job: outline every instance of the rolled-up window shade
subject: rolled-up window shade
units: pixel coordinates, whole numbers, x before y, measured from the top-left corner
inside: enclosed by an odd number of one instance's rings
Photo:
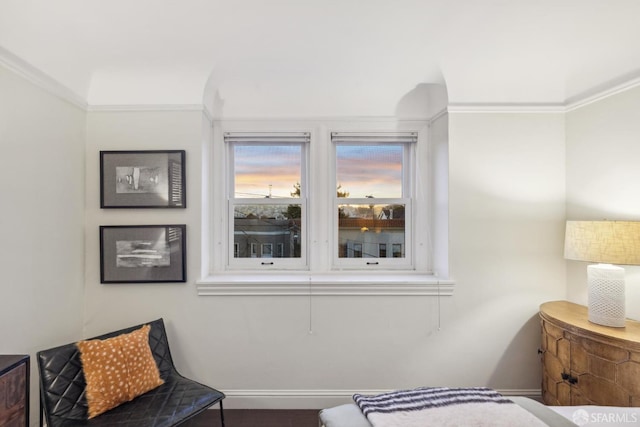
[[[413,143],[417,142],[418,135],[417,132],[374,132],[370,133],[352,132],[334,132],[331,134],[332,142],[337,143]]]
[[[297,143],[306,143],[310,142],[310,132],[226,132],[224,135],[224,141],[228,143]]]

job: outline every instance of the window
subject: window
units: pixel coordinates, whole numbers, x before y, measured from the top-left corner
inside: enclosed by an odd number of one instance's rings
[[[402,244],[396,243],[395,242],[392,246],[392,256],[395,258],[399,258],[404,256],[402,250]]]
[[[263,243],[262,246],[262,250],[261,257],[265,258],[269,258],[273,257],[273,244],[271,243]]]
[[[363,256],[362,247],[362,243],[356,242],[347,242],[346,246],[340,245],[341,248],[345,246],[347,247],[347,251],[343,250],[340,254],[340,257],[353,258],[362,258]]]
[[[411,247],[411,238],[413,226],[411,217],[413,194],[410,179],[414,177],[412,163],[418,132],[396,133],[356,133],[334,132],[331,137],[335,153],[335,180],[337,189],[334,202],[336,243],[337,247],[335,265],[340,267],[361,268],[383,267],[388,268],[412,268],[411,253],[396,251],[396,247]],[[386,257],[386,244],[393,245],[393,259]],[[385,256],[380,255],[380,245],[384,245]]]
[[[210,199],[204,206],[203,240],[209,251],[203,259],[203,278],[198,282],[200,294],[268,294],[301,295],[313,288],[315,292],[359,294],[437,294],[423,286],[442,282],[432,277],[432,266],[446,263],[446,248],[435,262],[433,256],[434,238],[446,243],[447,222],[437,230],[433,224],[446,216],[446,200],[441,211],[433,212],[433,197],[446,196],[446,159],[439,168],[432,168],[428,123],[417,121],[379,123],[373,121],[323,121],[319,120],[269,121],[214,121],[209,166],[204,163],[209,179],[203,184]],[[434,186],[433,176],[440,169],[445,185]],[[447,294],[439,287],[437,295]]]
[[[387,253],[386,244],[384,243],[380,243],[378,249],[378,257],[382,258],[386,258],[387,257]]]
[[[230,234],[228,241],[240,249],[233,251],[229,250],[229,268],[251,269],[268,267],[276,269],[299,268],[304,267],[306,260],[304,216],[306,212],[305,189],[306,185],[306,146],[309,140],[309,133],[226,133],[224,137],[227,148],[228,165],[230,169],[228,191],[229,210],[228,217],[234,226],[229,227]],[[277,261],[264,262],[255,258],[273,258],[273,249],[274,245],[280,249]]]

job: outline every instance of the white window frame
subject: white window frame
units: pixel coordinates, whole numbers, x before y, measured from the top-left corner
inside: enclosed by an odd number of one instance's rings
[[[448,276],[448,260],[446,202],[437,201],[439,209],[434,213],[433,188],[438,187],[436,197],[446,197],[447,179],[447,137],[438,136],[444,143],[433,154],[429,139],[431,120],[365,119],[341,119],[248,120],[242,119],[212,120],[208,140],[203,144],[202,223],[202,244],[201,277],[197,282],[199,295],[423,295],[445,296],[453,293],[454,282]],[[313,179],[308,182],[307,211],[315,216],[306,220],[317,222],[306,232],[307,244],[304,255],[308,256],[306,267],[293,269],[267,268],[261,271],[229,268],[230,241],[228,204],[222,202],[226,197],[230,171],[223,134],[230,131],[239,132],[309,132],[311,141],[308,147],[309,162],[307,172]],[[333,232],[335,188],[335,166],[330,133],[335,132],[377,132],[410,131],[418,132],[417,150],[414,154],[416,162],[412,183],[416,198],[411,207],[411,214],[415,221],[412,234],[417,236],[412,242],[412,267],[399,269],[384,268],[366,269],[345,268],[334,263],[333,254],[337,247]],[[445,265],[445,275],[437,276],[431,269],[433,262],[431,250],[438,250],[437,265]],[[439,229],[435,230],[434,218],[444,218]],[[444,158],[437,168],[432,167],[433,158]],[[446,133],[446,122],[441,122],[437,133]],[[433,248],[434,233],[442,246]],[[434,169],[442,179],[434,185]],[[447,116],[445,111],[434,120]]]
[[[255,243],[251,243],[251,256],[246,258],[235,258],[233,252],[229,251],[226,255],[227,262],[226,269],[230,271],[235,270],[243,271],[290,270],[307,270],[307,227],[307,193],[308,147],[310,136],[307,132],[247,132],[238,131],[224,133],[226,154],[227,174],[226,180],[227,184],[226,197],[228,212],[224,220],[228,225],[228,238],[225,244],[228,248],[235,238],[234,213],[236,206],[247,205],[276,205],[299,204],[301,208],[301,227],[303,231],[300,235],[301,255],[296,258],[281,258],[271,259],[267,262],[264,261],[263,248],[264,243],[260,243],[260,252],[253,252]],[[235,188],[234,165],[234,150],[235,144],[241,144],[245,146],[258,145],[288,145],[299,146],[301,151],[300,179],[301,193],[299,198],[257,198],[253,197],[241,198],[234,197]],[[288,141],[290,138],[293,142]]]
[[[334,244],[333,263],[336,269],[381,270],[414,270],[413,245],[413,230],[416,225],[413,221],[413,201],[415,197],[414,191],[416,176],[415,161],[418,132],[379,132],[332,132],[332,151],[334,167],[334,188],[338,186],[335,165],[337,158],[337,143],[334,143],[333,134],[338,140],[340,135],[351,142],[342,142],[341,145],[349,145],[384,146],[395,145],[402,146],[402,162],[403,172],[401,180],[402,192],[401,198],[340,198],[334,193],[334,207],[333,222]],[[405,231],[404,236],[405,256],[401,258],[359,257],[339,257],[338,251],[339,219],[337,215],[339,204],[362,205],[373,204],[378,205],[401,204],[405,206]],[[408,142],[398,142],[404,138]]]

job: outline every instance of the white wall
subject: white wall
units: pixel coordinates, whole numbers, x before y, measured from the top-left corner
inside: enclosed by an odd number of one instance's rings
[[[441,367],[457,383],[487,384],[498,389],[532,389],[540,386],[540,365],[536,351],[539,343],[538,307],[542,302],[565,298],[565,264],[562,258],[563,233],[565,212],[564,154],[564,117],[560,114],[479,114],[451,113],[449,134],[450,182],[450,237],[451,275],[456,281],[455,293],[449,302],[446,324],[456,332],[449,336],[450,348],[444,349],[444,353],[456,355],[455,347],[471,345],[471,355],[464,356],[464,370],[454,366],[460,366],[459,355]]]
[[[203,118],[200,112],[91,112],[88,116],[86,214],[87,279],[85,305],[86,335],[91,335],[162,316],[166,319],[174,357],[180,370],[225,391],[229,397],[227,407],[320,407],[346,400],[351,392],[431,385],[486,385],[505,390],[535,391],[540,385],[539,363],[536,352],[539,338],[537,307],[544,301],[564,298],[565,263],[561,255],[565,209],[564,192],[564,121],[561,115],[528,115],[452,114],[450,120],[451,271],[457,284],[454,297],[358,297],[196,296],[195,282],[200,274],[200,207]],[[187,153],[188,208],[184,210],[99,210],[98,151],[116,149],[185,149]],[[112,224],[156,224],[187,223],[188,242],[188,282],[184,284],[145,284],[103,285],[99,284],[98,226]]]
[[[639,141],[640,129],[640,88],[637,87],[567,113],[567,218],[575,220],[640,220],[640,193],[638,187],[640,180],[640,145]],[[587,263],[567,260],[568,270],[567,284],[570,300],[583,304],[587,304],[586,269]],[[626,267],[627,287],[627,317],[640,320],[640,267]]]
[[[85,112],[53,96],[0,65],[0,144],[2,163],[0,174],[2,200],[0,218],[3,243],[0,247],[0,259],[2,307],[0,311],[0,354],[28,354],[32,355],[31,384],[31,425],[38,425],[38,403],[37,368],[34,355],[37,351],[72,341],[80,337],[83,315],[84,233],[84,164]]]
[[[566,264],[561,255],[565,212],[565,124],[562,114],[449,114],[450,271],[456,282],[454,297],[428,297],[197,297],[194,283],[200,275],[202,153],[209,126],[200,111],[131,112],[91,112],[86,115],[86,144],[83,148],[85,114],[3,71],[0,75],[2,118],[0,125],[3,147],[14,159],[2,172],[3,181],[13,183],[1,218],[16,246],[5,246],[1,258],[8,278],[2,282],[6,293],[21,301],[2,313],[4,325],[26,324],[31,333],[23,334],[23,328],[3,328],[2,352],[29,352],[163,316],[165,318],[175,361],[182,372],[228,392],[228,407],[320,407],[347,400],[350,392],[430,385],[486,385],[503,390],[530,392],[540,387],[537,308],[542,301],[565,298]],[[183,284],[99,284],[98,225],[187,223],[188,282]],[[171,210],[100,210],[99,205],[99,150],[186,149],[187,157],[188,209]],[[26,258],[15,254],[28,251],[37,255]]]
[[[93,112],[88,114],[86,160],[87,169],[85,238],[87,251],[86,267],[85,312],[85,334],[93,335],[161,317],[166,317],[169,330],[173,329],[179,320],[190,316],[191,306],[195,301],[194,280],[199,276],[200,230],[200,192],[202,129],[203,115],[201,111],[168,112]],[[144,225],[149,224],[187,224],[187,284],[100,284],[99,241],[99,225]],[[186,153],[186,186],[187,209],[100,209],[99,152],[103,150],[141,150],[184,149]]]

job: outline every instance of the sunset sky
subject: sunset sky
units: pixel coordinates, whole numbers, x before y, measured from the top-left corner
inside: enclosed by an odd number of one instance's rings
[[[235,159],[235,197],[268,197],[271,190],[271,197],[291,197],[291,193],[295,190],[294,185],[301,181],[301,147],[294,145],[264,145],[260,146],[256,145],[246,146],[236,144],[234,153]]]
[[[371,195],[377,198],[402,196],[402,145],[357,145],[338,145],[336,149],[337,157],[337,184],[353,198],[359,198]],[[234,153],[235,167],[235,197],[266,197],[271,193],[271,197],[291,197],[295,184],[301,181],[301,147],[293,145],[244,146],[236,144]]]
[[[336,149],[337,155],[337,183],[341,185],[343,190],[349,192],[349,197],[360,198],[372,195],[376,198],[402,197],[402,153],[403,147],[399,145],[384,145],[368,146],[338,145]]]

